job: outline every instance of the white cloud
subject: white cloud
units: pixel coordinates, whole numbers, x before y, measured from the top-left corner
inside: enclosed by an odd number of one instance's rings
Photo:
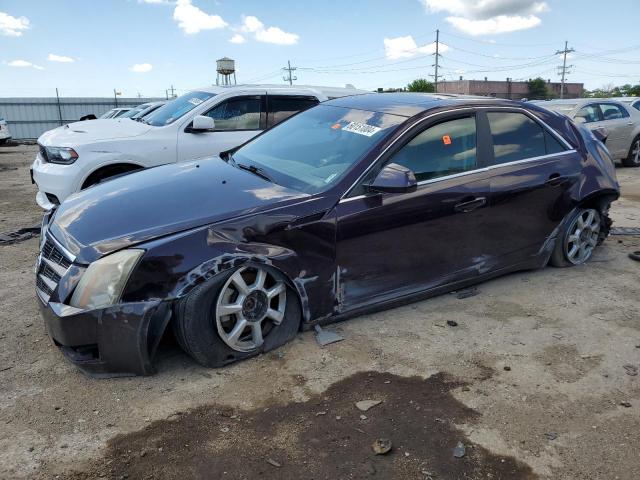
[[[177,22],[179,27],[187,34],[196,34],[203,30],[210,30],[223,28],[228,25],[220,16],[208,14],[199,8],[193,5],[191,0],[177,0],[173,15],[173,19]]]
[[[384,38],[385,54],[387,59],[392,60],[402,58],[410,58],[419,54],[430,54],[435,53],[435,42],[418,47],[413,37],[410,34],[409,36],[390,38]],[[447,45],[440,42],[439,49],[439,53],[444,53],[450,49]]]
[[[286,32],[277,27],[271,27],[265,28],[264,24],[255,16],[245,16],[240,30],[245,33],[252,33],[257,41],[282,45],[289,45],[296,44],[299,39],[299,35],[292,33]]]
[[[72,63],[75,61],[72,57],[64,56],[53,54],[50,53],[47,58],[48,61],[64,63]]]
[[[246,40],[243,36],[239,34],[234,34],[229,40],[230,43],[238,44],[242,44],[246,42]]]
[[[133,72],[140,73],[145,73],[150,71],[154,68],[151,64],[147,63],[143,63],[139,64],[135,64],[129,69]]]
[[[24,68],[30,67],[33,68],[40,70],[44,70],[44,67],[40,66],[24,60],[18,59],[20,60],[14,60],[7,63],[7,65],[11,67]]]
[[[171,4],[174,3],[170,0],[138,0],[138,3],[151,4]]]
[[[18,37],[22,36],[24,30],[28,30],[30,27],[30,23],[29,19],[23,16],[19,17],[14,17],[4,12],[0,12],[0,34],[7,36]]]
[[[505,33],[532,28],[540,25],[541,19],[536,15],[550,10],[546,1],[532,0],[420,0],[429,12],[446,12],[452,14],[445,19],[457,29],[471,35],[480,35]]]

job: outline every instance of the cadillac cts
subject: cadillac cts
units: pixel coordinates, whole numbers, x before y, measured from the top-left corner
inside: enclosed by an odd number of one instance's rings
[[[518,270],[583,264],[607,234],[610,224],[606,211],[619,194],[612,161],[603,145],[587,129],[573,124],[567,117],[533,105],[490,99],[468,99],[405,93],[363,95],[331,100],[297,115],[243,145],[213,158],[157,167],[96,186],[72,196],[44,220],[36,289],[50,337],[66,356],[86,372],[96,375],[153,373],[153,355],[165,330],[171,327],[181,347],[200,364],[216,367],[276,348],[291,339],[301,329],[455,289]]]

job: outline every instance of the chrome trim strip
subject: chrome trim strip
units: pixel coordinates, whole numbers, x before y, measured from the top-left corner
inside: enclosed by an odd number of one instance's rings
[[[576,152],[576,149],[571,146],[565,139],[558,134],[542,120],[532,116],[526,109],[516,106],[511,107],[499,106],[479,106],[475,107],[469,107],[438,112],[419,119],[406,127],[401,135],[397,138],[381,152],[358,178],[345,192],[340,199],[338,203],[345,203],[349,201],[362,198],[369,195],[360,195],[352,197],[346,197],[359,183],[377,163],[383,155],[399,141],[404,139],[404,133],[423,122],[439,115],[469,111],[473,112],[479,109],[490,110],[500,109],[515,110],[519,111],[525,114],[534,121],[540,124],[549,131],[552,135],[563,143],[567,150],[543,156],[533,157],[516,161],[491,166],[429,180],[425,180],[417,184],[420,185],[431,183],[474,173],[486,171],[495,168],[518,164],[531,161],[535,161],[547,157],[551,158],[560,155]]]
[[[53,291],[57,286],[57,284],[50,279],[46,277],[42,274],[38,274],[39,278]]]
[[[51,269],[61,277],[65,275],[68,269],[65,269],[61,266],[55,263],[44,257],[40,259],[45,262]]]
[[[36,292],[39,299],[46,305],[48,304],[48,301],[50,297],[37,287],[36,288]]]
[[[66,256],[68,260],[72,263],[74,262],[76,257],[64,247],[60,244],[60,242],[52,235],[48,233],[47,234],[47,238],[51,240],[56,246],[56,247],[60,249],[62,253]]]

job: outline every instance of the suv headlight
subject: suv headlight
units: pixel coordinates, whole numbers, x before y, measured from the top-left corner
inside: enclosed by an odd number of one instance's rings
[[[63,164],[68,165],[73,163],[77,160],[78,156],[77,152],[74,149],[65,147],[43,147],[46,155],[46,160],[51,163]]]
[[[124,288],[135,265],[143,254],[145,250],[133,249],[128,249],[107,256],[90,264],[80,280],[72,296],[70,304],[75,307],[83,309],[92,309],[101,308],[112,305],[118,302]]]

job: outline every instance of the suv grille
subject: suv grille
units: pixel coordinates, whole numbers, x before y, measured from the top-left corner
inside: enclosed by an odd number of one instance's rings
[[[44,303],[47,303],[51,295],[52,295],[61,279],[70,267],[73,261],[66,256],[49,238],[46,238],[38,260],[36,283],[36,289],[39,296]]]

